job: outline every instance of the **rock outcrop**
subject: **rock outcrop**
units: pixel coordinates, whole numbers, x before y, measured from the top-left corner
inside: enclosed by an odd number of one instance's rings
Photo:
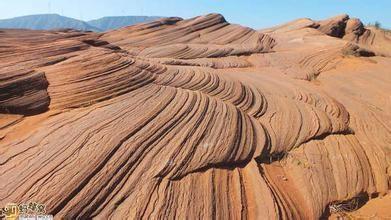
[[[220,14],[210,14],[186,20],[179,18],[166,18],[149,23],[132,26],[100,34],[68,30],[50,31],[2,30],[0,36],[0,206],[13,202],[36,201],[47,205],[46,210],[57,218],[74,219],[315,219],[331,214],[329,205],[362,197],[370,198],[389,193],[391,168],[391,104],[389,99],[391,59],[365,48],[368,30],[357,20],[343,16],[320,22],[302,19],[277,27],[259,31],[228,23]],[[376,43],[389,47],[389,41],[384,38]]]
[[[341,15],[331,18],[318,22],[319,25],[318,28],[320,31],[330,36],[335,37],[341,38],[345,35],[346,31],[345,30],[347,26],[347,22],[349,21],[349,16],[345,14],[343,15]]]
[[[391,48],[389,47],[391,40],[391,34],[383,30],[372,27],[365,27],[359,19],[355,18],[351,18],[347,15],[343,15],[335,17],[323,21],[319,21],[317,29],[326,34],[330,36],[342,38],[345,40],[353,42],[358,44],[366,50],[372,51],[372,53],[376,53],[381,56],[391,56]]]

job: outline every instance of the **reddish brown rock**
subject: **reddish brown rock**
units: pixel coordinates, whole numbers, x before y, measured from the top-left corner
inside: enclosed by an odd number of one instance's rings
[[[385,48],[391,47],[387,35],[380,38],[375,30],[362,28],[359,21],[343,16],[319,22],[303,19],[265,30],[258,31],[242,26],[229,24],[220,14],[211,14],[190,19],[170,18],[120,29],[100,34],[67,30],[47,31],[1,30],[0,81],[0,107],[7,107],[14,111],[0,111],[0,207],[9,202],[35,201],[47,205],[46,210],[59,219],[315,219],[328,216],[333,205],[357,199],[364,203],[364,199],[388,194],[390,189],[391,141],[391,105],[389,101],[391,59],[386,56],[379,56],[381,44]],[[358,38],[348,38],[351,33]],[[375,43],[369,43],[372,35]]]
[[[346,23],[345,34],[344,39],[352,41],[357,41],[360,36],[365,32],[365,29],[363,24],[359,19],[355,18],[351,19],[349,19]]]
[[[48,108],[50,100],[48,94],[46,90],[48,85],[44,72],[39,72],[20,70],[15,70],[15,72],[9,71],[0,74],[0,92],[1,90],[0,99],[0,112],[5,113],[22,114],[29,115],[46,111]]]
[[[337,37],[342,38],[345,34],[346,23],[349,19],[349,16],[345,14],[343,15],[341,15],[324,20],[319,22],[319,26],[318,29],[322,32],[328,35],[333,37]]]

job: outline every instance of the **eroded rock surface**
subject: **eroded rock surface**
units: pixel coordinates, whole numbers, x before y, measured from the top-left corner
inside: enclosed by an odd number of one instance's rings
[[[382,45],[383,50],[391,46],[388,35],[378,39],[376,32],[364,27],[359,20],[342,16],[318,22],[307,19],[301,19],[270,29],[259,31],[228,23],[220,14],[211,14],[190,19],[169,18],[119,29],[101,34],[68,30],[48,31],[2,30],[0,36],[0,206],[10,202],[36,201],[47,205],[47,211],[57,218],[74,219],[239,219],[314,219],[327,216],[330,204],[351,199],[363,194],[369,197],[386,194],[390,191],[391,137],[391,105],[389,93],[391,89],[391,60],[386,53],[380,53],[374,45]],[[375,34],[370,44],[367,39]]]

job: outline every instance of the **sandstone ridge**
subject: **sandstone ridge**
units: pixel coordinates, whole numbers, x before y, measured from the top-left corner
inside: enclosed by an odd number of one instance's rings
[[[391,59],[388,54],[391,43],[388,34],[372,28],[364,27],[358,19],[352,19],[345,15],[321,21],[301,19],[269,29],[259,31],[227,22],[221,14],[209,14],[190,19],[166,18],[102,33],[83,32],[72,30],[40,31],[2,29],[0,36],[0,203],[34,201],[46,204],[46,210],[59,219],[237,219],[315,219],[329,216],[331,206],[356,199],[362,206],[368,199],[390,193],[391,126],[390,77]]]

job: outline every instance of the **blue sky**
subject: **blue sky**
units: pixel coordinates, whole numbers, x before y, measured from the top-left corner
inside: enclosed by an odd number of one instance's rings
[[[161,1],[153,0],[0,0],[0,19],[32,14],[53,13],[57,13],[62,15],[79,19],[88,20],[94,19],[105,16],[132,15],[147,15],[170,16],[177,16],[187,18],[193,17],[199,15],[215,12],[223,14],[228,21],[232,23],[236,23],[255,28],[263,28],[268,27],[302,17],[308,17],[314,19],[322,19],[339,14],[346,13],[353,17],[359,17],[365,23],[379,21],[384,27],[391,28],[391,0],[167,0]]]

